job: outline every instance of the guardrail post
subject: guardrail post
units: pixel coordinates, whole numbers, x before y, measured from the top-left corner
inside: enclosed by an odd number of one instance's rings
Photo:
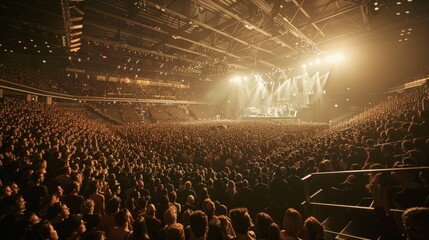
[[[309,183],[311,178],[311,174],[310,174],[302,178],[304,186],[305,202],[304,210],[305,214],[307,217],[311,215],[310,210],[310,194]]]

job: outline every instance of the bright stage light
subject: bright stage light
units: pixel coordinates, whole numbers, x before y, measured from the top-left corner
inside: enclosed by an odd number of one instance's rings
[[[318,59],[314,62],[318,65],[322,62],[320,61],[322,60]]]
[[[335,61],[340,62],[342,62],[344,59],[344,55],[341,53],[337,53],[335,56]]]
[[[307,64],[303,64],[302,67],[303,68],[305,69],[307,66]]]
[[[328,63],[331,63],[333,60],[332,56],[329,56],[329,55],[325,57],[325,61]]]

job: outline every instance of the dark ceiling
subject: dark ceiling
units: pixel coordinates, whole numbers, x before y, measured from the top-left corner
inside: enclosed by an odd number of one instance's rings
[[[210,80],[226,72],[245,72],[254,71],[267,72],[286,69],[299,63],[301,59],[312,56],[328,54],[326,49],[337,41],[346,40],[354,44],[365,44],[375,41],[399,41],[401,28],[427,27],[429,20],[429,0],[402,0],[398,1],[382,0],[375,1],[349,0],[84,0],[7,0],[0,3],[2,33],[0,50],[33,55],[56,56],[66,62],[69,68],[93,73],[155,79],[192,80]]]

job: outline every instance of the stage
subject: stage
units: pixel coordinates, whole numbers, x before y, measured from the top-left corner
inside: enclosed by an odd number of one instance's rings
[[[238,118],[241,120],[254,120],[252,121],[259,120],[272,120],[289,121],[294,121],[299,120],[296,117],[288,116],[277,117],[273,116],[251,116],[243,117],[245,116]]]

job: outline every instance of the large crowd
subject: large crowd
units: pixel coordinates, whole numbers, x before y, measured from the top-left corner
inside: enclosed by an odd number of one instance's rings
[[[17,63],[10,62],[8,63],[0,63],[0,79],[20,84],[25,86],[43,90],[66,94],[77,96],[104,97],[143,99],[181,100],[196,100],[197,95],[188,88],[179,88],[167,86],[145,86],[132,79],[130,79],[126,82],[99,80],[94,79],[94,75],[90,80],[85,76],[70,73],[66,76],[59,74],[41,72],[31,68],[23,66]]]
[[[0,176],[2,191],[0,199],[0,231],[3,239],[148,239],[152,240],[195,239],[324,239],[323,226],[315,216],[304,216],[301,205],[304,198],[304,190],[301,178],[311,173],[335,171],[399,167],[417,167],[428,166],[429,134],[429,114],[421,107],[421,99],[426,96],[426,88],[414,90],[393,96],[345,123],[333,127],[320,123],[251,121],[218,121],[154,124],[133,124],[121,126],[104,125],[87,117],[52,106],[8,98],[0,99],[0,161]],[[390,193],[396,208],[407,210],[403,221],[424,237],[411,239],[428,239],[428,208],[413,208],[429,206],[428,172],[422,171],[417,174],[374,175],[354,174],[339,178],[335,177],[312,183],[312,190],[326,189],[326,199],[340,197],[335,202],[355,203],[359,198],[370,196],[374,199],[383,232],[390,239],[402,239],[401,230],[410,235],[409,229],[388,220],[383,190],[389,186],[399,186],[400,190]],[[342,194],[334,194],[341,190]]]

